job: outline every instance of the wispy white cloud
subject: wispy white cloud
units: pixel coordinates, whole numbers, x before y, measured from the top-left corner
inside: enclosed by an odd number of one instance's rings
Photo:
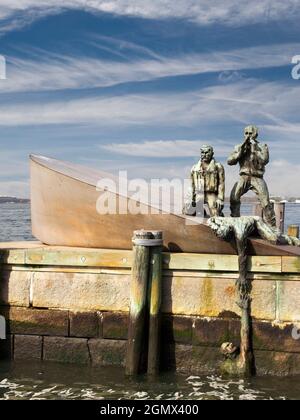
[[[203,144],[212,143],[218,148],[218,154],[223,156],[229,153],[230,149],[230,145],[226,144],[222,141],[218,140],[208,141],[204,139],[200,140],[164,140],[144,141],[133,143],[116,143],[101,145],[100,148],[118,154],[130,156],[162,158],[169,158],[194,157],[200,155],[200,148]]]
[[[69,101],[61,101],[41,103],[33,102],[0,104],[0,126],[64,124],[81,125],[88,124],[96,129],[118,127],[124,129],[131,127],[180,127],[199,127],[199,134],[202,127],[208,127],[213,131],[212,127],[238,123],[242,125],[252,122],[256,123],[263,129],[262,138],[270,144],[272,160],[266,175],[273,194],[292,194],[300,195],[300,186],[295,185],[295,177],[300,168],[296,161],[299,151],[299,144],[297,140],[300,129],[299,123],[294,118],[295,112],[300,106],[300,88],[299,84],[264,83],[253,80],[243,80],[237,83],[213,86],[192,92],[148,94],[85,98]],[[171,175],[185,177],[188,170],[185,166],[179,167],[176,162],[178,156],[197,157],[202,142],[212,142],[216,150],[216,157],[224,159],[237,139],[222,143],[221,139],[209,140],[200,137],[199,142],[184,139],[148,141],[140,143],[132,142],[126,145],[120,142],[105,146],[108,152],[126,155],[128,160],[124,165],[140,156],[151,157],[163,156],[174,158],[174,165],[166,171]],[[227,168],[227,182],[229,190],[238,175],[238,168]],[[148,166],[149,176],[160,176],[158,172],[164,173],[163,163],[154,167]],[[290,150],[291,160],[289,164],[278,159],[286,159]],[[136,174],[140,168],[135,168]]]
[[[9,195],[7,196],[28,197],[29,195],[29,184],[28,177],[29,167],[28,162],[25,154],[16,150],[3,150],[0,159],[0,196]]]
[[[224,101],[235,101],[231,92],[232,98],[214,96],[216,90],[206,89],[197,94],[175,94],[127,95],[118,97],[86,98],[69,101],[64,100],[46,103],[30,103],[1,105],[0,110],[0,125],[5,126],[57,124],[70,124],[87,123],[110,127],[116,124],[121,127],[133,125],[142,125],[146,124],[155,125],[184,124],[192,125],[198,120],[213,120],[233,118],[232,111],[233,106],[224,108]],[[236,108],[241,109],[241,99],[237,98],[239,103]],[[235,117],[241,116],[241,111]]]
[[[149,57],[124,61],[108,60],[85,57],[76,57],[47,53],[42,50],[31,50],[31,59],[22,59],[14,57],[7,57],[8,63],[7,78],[5,82],[0,83],[0,91],[7,92],[42,91],[49,90],[80,89],[96,87],[107,87],[122,83],[147,81],[159,78],[185,75],[202,74],[210,72],[220,72],[219,80],[227,83],[239,81],[242,77],[237,71],[290,65],[292,56],[300,49],[300,44],[296,43],[269,45],[247,48],[201,54],[184,54],[179,56],[167,58],[156,54],[150,50],[133,43],[127,43],[123,45],[121,41],[109,38],[109,51],[118,53],[121,51],[125,54],[134,51]],[[99,48],[103,47],[103,43],[99,39]]]
[[[37,20],[42,18],[54,14],[58,14],[62,9],[58,7],[35,7],[31,8],[30,5],[28,8],[24,7],[23,9],[19,7],[13,8],[14,4],[12,4],[11,7],[6,7],[2,8],[2,4],[0,11],[0,37],[6,33],[12,31],[21,29],[29,25]]]
[[[206,25],[214,23],[221,23],[229,25],[243,26],[253,23],[281,20],[299,16],[299,0],[288,0],[284,1],[278,0],[254,0],[250,2],[247,0],[175,0],[98,0],[48,0],[1,0],[1,6],[0,17],[2,19],[14,16],[15,14],[22,13],[22,17],[19,21],[20,26],[26,22],[26,17],[27,13],[31,13],[31,20],[35,14],[37,19],[41,13],[53,13],[53,10],[59,11],[67,9],[75,9],[88,10],[94,12],[104,12],[127,16],[133,16],[152,19],[161,19],[172,18],[187,19],[201,25]]]
[[[262,124],[277,126],[287,123],[293,125],[291,121],[291,113],[300,106],[300,86],[296,85],[292,87],[278,83],[262,83],[252,80],[228,85],[219,85],[201,89],[195,92],[173,93],[164,92],[153,94],[126,95],[122,96],[83,98],[69,101],[63,100],[46,103],[27,102],[22,104],[1,104],[0,109],[0,126],[60,124],[74,124],[87,123],[108,127],[117,125],[121,127],[135,125],[169,126],[170,124],[180,126],[193,126],[201,124],[219,124],[225,122],[235,122],[246,123],[250,121],[258,121]]]
[[[270,190],[273,195],[281,195],[287,197],[296,196],[300,196],[300,186],[297,181],[300,170],[300,164],[291,162],[287,160],[282,159],[280,160],[273,160],[267,169],[266,178],[267,181],[270,186]]]

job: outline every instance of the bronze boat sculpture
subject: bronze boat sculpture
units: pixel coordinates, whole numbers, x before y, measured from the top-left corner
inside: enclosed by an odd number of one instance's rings
[[[101,178],[115,178],[104,172],[94,170],[70,163],[46,157],[30,155],[31,177],[31,210],[33,235],[44,244],[59,246],[118,249],[132,249],[131,239],[134,230],[162,230],[164,234],[164,249],[174,252],[181,252],[221,254],[237,254],[232,245],[216,237],[204,220],[193,222],[194,217],[178,214],[171,214],[162,210],[154,212],[150,205],[144,202],[139,203],[143,214],[99,214],[96,209],[98,197],[104,193],[117,197],[120,206],[126,205],[131,198],[106,189],[97,190],[97,183]],[[253,238],[249,242],[249,253],[253,255],[300,255],[299,248],[288,246],[276,246],[265,241]]]

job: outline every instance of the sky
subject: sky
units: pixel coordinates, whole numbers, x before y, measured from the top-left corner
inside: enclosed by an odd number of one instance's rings
[[[119,170],[127,170],[130,178],[188,178],[191,166],[198,160],[201,144],[214,145],[216,159],[224,163],[226,170],[226,193],[227,197],[238,175],[238,167],[228,167],[226,160],[234,145],[242,142],[244,126],[255,123],[259,129],[259,139],[270,146],[271,161],[267,168],[266,177],[272,195],[300,196],[300,142],[300,79],[292,78],[293,57],[300,55],[300,0],[175,0],[0,0],[0,55],[6,60],[6,79],[0,79],[0,194],[29,198],[30,190],[28,154],[33,153],[52,157],[115,173]]]

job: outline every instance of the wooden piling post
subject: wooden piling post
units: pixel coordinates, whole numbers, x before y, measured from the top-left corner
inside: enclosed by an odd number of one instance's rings
[[[156,294],[155,289],[160,283],[160,279],[158,275],[161,263],[159,253],[161,253],[162,237],[162,233],[149,231],[139,230],[141,231],[135,231],[132,239],[133,245],[133,259],[131,277],[130,300],[130,315],[128,336],[126,364],[126,375],[136,375],[139,371],[140,363],[142,354],[146,328],[147,312],[147,301],[149,278],[150,272],[151,274],[153,289],[153,300],[151,292],[151,305],[155,316],[157,313],[157,308],[161,307],[159,306],[160,293]],[[152,331],[157,331],[158,325],[152,324]],[[150,271],[150,260],[151,256],[153,261],[153,267]],[[151,346],[156,346],[156,340],[151,341]],[[155,251],[150,251],[153,246]],[[154,317],[155,322],[157,317]]]
[[[290,225],[288,228],[288,236],[299,238],[299,226],[297,225]]]
[[[149,329],[148,352],[148,374],[153,375],[157,374],[159,372],[160,360],[160,337],[161,315],[162,291],[162,245],[163,243],[161,230],[160,231],[152,232],[154,240],[156,240],[158,244],[151,248],[150,255],[149,291]]]
[[[136,375],[139,371],[141,357],[143,345],[147,302],[147,292],[149,269],[149,264],[150,250],[147,242],[152,239],[152,232],[142,230],[140,231],[135,231],[133,237],[133,261],[131,277],[130,298],[130,315],[127,347],[126,370],[126,375]]]
[[[285,203],[275,202],[274,205],[274,210],[276,218],[276,226],[283,234],[284,232],[285,212]]]

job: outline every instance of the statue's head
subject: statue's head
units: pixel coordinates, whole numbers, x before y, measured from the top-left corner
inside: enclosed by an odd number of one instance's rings
[[[235,344],[228,342],[226,342],[222,344],[221,349],[221,353],[225,358],[233,360],[234,359],[237,357],[239,351],[238,347],[234,345]]]
[[[245,139],[246,138],[256,139],[258,136],[258,128],[256,126],[252,125],[245,127],[244,132]]]
[[[200,153],[201,151],[201,161],[206,163],[210,163],[214,156],[214,151],[212,146],[207,145],[203,145],[201,148]]]

